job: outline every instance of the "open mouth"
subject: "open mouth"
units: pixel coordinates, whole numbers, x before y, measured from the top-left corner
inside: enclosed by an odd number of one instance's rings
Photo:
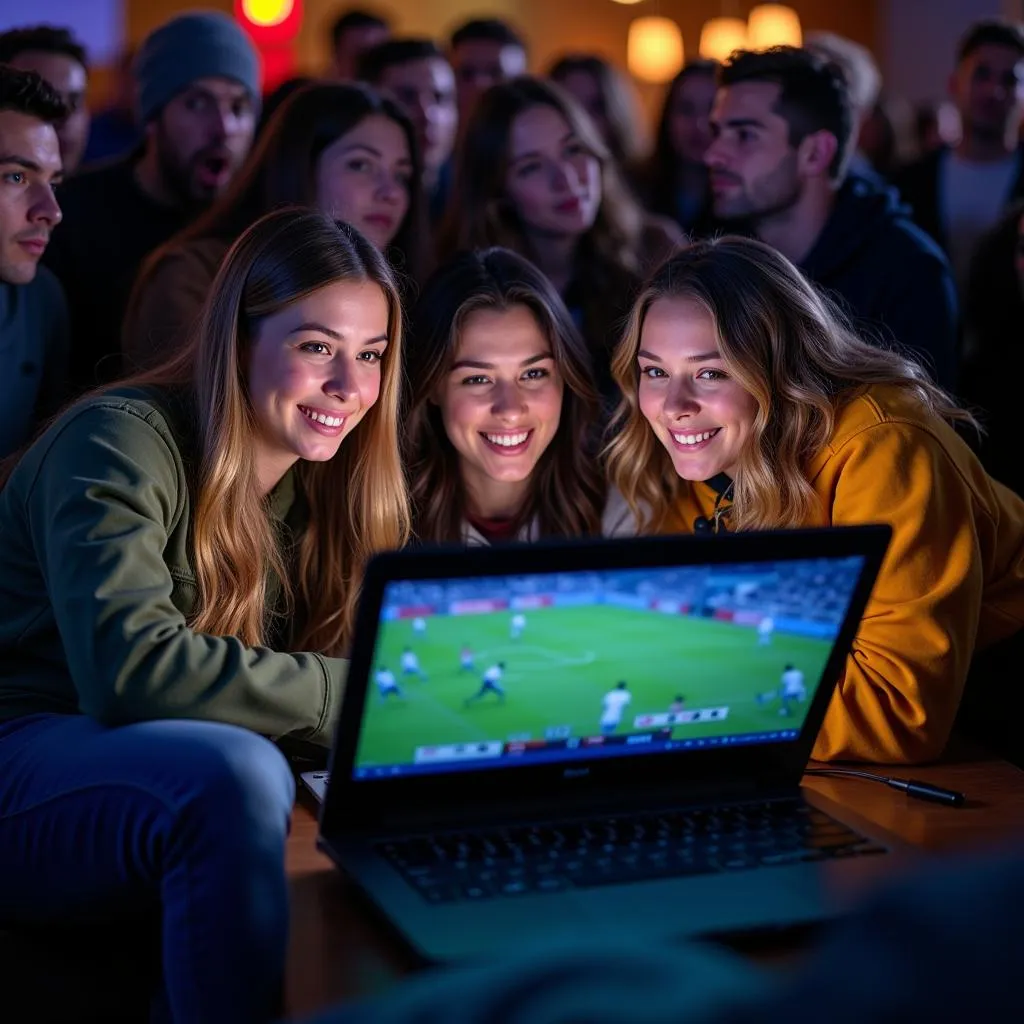
[[[503,455],[511,455],[518,454],[525,450],[529,445],[533,429],[514,432],[481,432],[480,435],[491,449]]]
[[[205,185],[212,186],[224,183],[230,175],[230,162],[228,158],[222,155],[213,155],[203,158],[199,163],[197,169],[199,178]]]
[[[708,444],[719,432],[721,428],[714,428],[710,430],[689,432],[681,432],[671,431],[672,438],[676,446],[681,450],[690,451],[698,450]]]

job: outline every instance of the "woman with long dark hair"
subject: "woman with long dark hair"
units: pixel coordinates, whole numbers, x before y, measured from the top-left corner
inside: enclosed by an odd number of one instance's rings
[[[537,79],[522,78],[490,88],[481,98],[466,129],[457,164],[453,202],[442,240],[442,252],[501,245],[527,257],[546,275],[563,298],[590,347],[601,392],[607,396],[614,393],[609,371],[610,352],[644,274],[659,262],[680,238],[647,218],[624,184],[619,170],[590,118],[558,85]]]
[[[405,418],[405,450],[413,500],[415,533],[423,541],[479,543],[629,531],[621,501],[607,509],[604,479],[597,457],[598,398],[587,349],[550,281],[526,260],[510,251],[497,248],[459,254],[430,278],[413,313],[406,356],[406,378],[415,382]]]
[[[639,176],[641,197],[652,212],[673,219],[690,237],[710,234],[713,228],[709,174],[703,158],[712,140],[710,116],[716,90],[717,62],[705,60],[687,62],[668,87],[656,130],[654,150]]]
[[[670,259],[650,281],[634,307],[612,367],[624,396],[609,456],[611,478],[652,533],[889,523],[893,539],[820,734],[813,756],[880,761],[925,761],[939,756],[949,738],[974,652],[1011,636],[1024,625],[1024,501],[990,478],[952,425],[973,421],[915,362],[857,338],[839,312],[779,252],[756,240],[729,238],[693,244]]]
[[[363,565],[373,552],[404,544],[410,523],[397,437],[402,317],[393,272],[378,250],[352,229],[315,212],[287,210],[262,218],[231,247],[216,275],[194,339],[176,361],[75,402],[0,473],[0,901],[4,922],[43,927],[150,913],[161,918],[165,1017],[174,1021],[267,1021],[277,1018],[289,921],[283,851],[295,789],[287,763],[267,738],[292,738],[328,746],[339,710]]]
[[[306,206],[351,224],[383,252],[401,276],[418,282],[426,271],[428,241],[420,185],[421,170],[411,121],[394,101],[361,84],[315,84],[303,86],[286,99],[270,119],[246,163],[228,191],[203,215],[149,257],[136,280],[122,327],[122,344],[129,369],[152,367],[187,343],[218,266],[231,243],[257,219],[270,211],[287,206]]]

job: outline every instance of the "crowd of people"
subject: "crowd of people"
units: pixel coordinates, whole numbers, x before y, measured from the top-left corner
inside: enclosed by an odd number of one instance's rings
[[[33,26],[0,34],[0,716],[0,920],[47,925],[149,904],[161,911],[165,997],[171,1020],[268,1020],[280,996],[288,913],[283,851],[295,789],[282,745],[329,747],[342,700],[362,570],[372,553],[418,543],[492,544],[535,539],[890,523],[893,540],[813,752],[816,758],[915,763],[940,756],[958,720],[1017,757],[1020,697],[1008,672],[1024,618],[1024,470],[1013,436],[1024,270],[1019,94],[1024,83],[1024,28],[996,20],[967,28],[950,79],[962,137],[897,167],[867,53],[834,36],[685,66],[668,88],[651,153],[645,153],[623,75],[598,55],[569,54],[543,75],[529,75],[526,40],[500,20],[470,21],[445,41],[395,36],[385,18],[353,10],[336,23],[332,71],[261,96],[258,56],[235,20],[212,12],[183,13],[150,33],[123,71],[131,82],[90,135],[86,54],[67,30]]]

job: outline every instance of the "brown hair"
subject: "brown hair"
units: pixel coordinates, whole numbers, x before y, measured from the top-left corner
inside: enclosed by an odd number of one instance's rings
[[[522,305],[531,312],[551,345],[554,362],[565,383],[560,423],[557,432],[535,468],[529,498],[517,517],[517,528],[536,520],[541,536],[574,536],[599,533],[605,486],[597,464],[593,427],[597,420],[598,402],[589,355],[563,303],[546,277],[529,262],[511,251],[495,248],[480,252],[461,253],[438,270],[426,285],[411,319],[411,341],[406,351],[407,378],[415,382],[406,417],[405,445],[418,537],[431,542],[460,541],[466,512],[466,497],[458,466],[458,455],[446,433],[439,408],[432,399],[451,368],[461,330],[468,316],[479,310],[505,310]]]

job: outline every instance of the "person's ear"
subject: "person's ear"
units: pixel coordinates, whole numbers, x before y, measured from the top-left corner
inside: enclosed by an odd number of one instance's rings
[[[802,140],[797,149],[797,168],[802,177],[830,177],[832,165],[838,150],[838,139],[829,131],[821,130],[810,134]]]

